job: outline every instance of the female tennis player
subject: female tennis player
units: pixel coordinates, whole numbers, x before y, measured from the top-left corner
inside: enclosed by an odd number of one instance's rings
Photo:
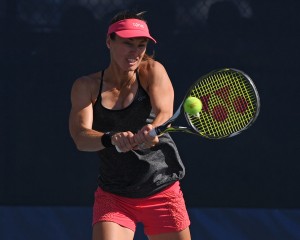
[[[108,67],[98,72],[77,79],[73,85],[71,93],[72,108],[69,121],[70,133],[77,147],[81,151],[97,152],[100,160],[98,187],[95,193],[95,199],[93,211],[93,240],[133,240],[137,222],[143,223],[145,233],[150,240],[187,240],[191,238],[189,227],[190,223],[179,181],[185,176],[185,169],[175,144],[168,133],[160,137],[152,137],[148,134],[150,130],[168,120],[173,114],[174,93],[172,84],[163,65],[146,54],[148,41],[157,42],[150,34],[142,13],[138,14],[126,11],[118,14],[113,18],[108,29],[106,43],[110,53],[110,63]]]

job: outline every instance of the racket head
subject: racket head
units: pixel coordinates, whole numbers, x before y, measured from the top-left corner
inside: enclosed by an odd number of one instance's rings
[[[202,103],[202,109],[198,116],[192,115],[184,112],[185,117],[191,128],[198,134],[204,137],[212,139],[218,139],[231,137],[237,135],[251,126],[258,116],[260,109],[260,100],[258,92],[251,78],[245,73],[239,70],[231,68],[224,68],[222,69],[215,70],[203,76],[196,81],[186,94],[185,99],[190,96],[196,97],[200,99]]]

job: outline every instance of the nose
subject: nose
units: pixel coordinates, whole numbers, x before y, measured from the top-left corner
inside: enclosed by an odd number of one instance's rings
[[[139,47],[138,46],[132,45],[130,49],[131,52],[134,53],[138,53],[139,49]]]

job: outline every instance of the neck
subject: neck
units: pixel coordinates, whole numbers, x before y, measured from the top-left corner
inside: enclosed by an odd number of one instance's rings
[[[132,71],[121,72],[112,67],[108,67],[106,71],[106,81],[113,85],[114,88],[119,89],[121,89],[132,86],[136,80],[136,71],[138,70]]]

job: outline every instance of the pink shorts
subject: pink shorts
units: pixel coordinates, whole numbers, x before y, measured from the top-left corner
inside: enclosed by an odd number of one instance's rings
[[[93,211],[93,225],[100,221],[106,221],[113,222],[130,229],[135,232],[137,222],[142,222],[144,226],[145,235],[153,235],[170,232],[175,232],[183,230],[189,226],[190,222],[182,192],[178,181],[160,192],[145,198],[128,198],[105,192],[100,188],[97,189],[95,193],[95,201]]]

